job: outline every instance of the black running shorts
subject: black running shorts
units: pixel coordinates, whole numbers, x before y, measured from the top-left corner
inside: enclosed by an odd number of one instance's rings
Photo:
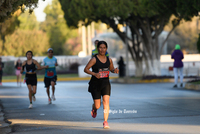
[[[49,87],[51,85],[51,81],[53,81],[55,84],[56,86],[57,76],[55,76],[51,78],[45,77],[44,76],[44,80],[45,88]]]
[[[37,75],[35,74],[26,74],[25,78],[26,80],[26,84],[29,85],[33,86],[37,86]]]
[[[97,99],[101,99],[101,96],[108,95],[110,96],[111,92],[111,86],[109,80],[110,79],[105,79],[107,80],[92,81],[89,82],[89,86],[88,90],[91,94],[93,98],[93,100]]]

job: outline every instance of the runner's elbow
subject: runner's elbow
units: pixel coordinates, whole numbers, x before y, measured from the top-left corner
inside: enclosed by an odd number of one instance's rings
[[[84,67],[84,72],[87,73],[87,69],[85,68]]]

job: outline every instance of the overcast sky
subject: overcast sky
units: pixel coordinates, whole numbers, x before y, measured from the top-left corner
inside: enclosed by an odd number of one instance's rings
[[[40,22],[45,20],[45,17],[46,15],[43,11],[45,7],[46,7],[49,3],[50,5],[52,0],[48,0],[42,1],[44,0],[39,0],[38,6],[39,7],[34,10],[34,11],[38,21],[40,21]]]

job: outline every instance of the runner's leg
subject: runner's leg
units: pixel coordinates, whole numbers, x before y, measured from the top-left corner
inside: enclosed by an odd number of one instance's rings
[[[50,95],[49,88],[51,87],[47,87],[46,90],[48,98],[49,99],[50,99]]]
[[[19,83],[19,75],[15,75],[17,76],[17,86]]]
[[[103,96],[103,100],[104,114],[104,121],[107,121],[108,119],[110,107],[109,106],[109,100],[110,96],[109,95],[105,95]]]
[[[94,101],[93,108],[94,110],[98,110],[100,108],[101,104],[101,99],[94,99],[96,100],[92,100]]]
[[[51,81],[52,91],[52,96],[54,96],[55,90],[55,82],[53,81]]]
[[[31,104],[32,102],[32,95],[33,91],[32,90],[32,86],[31,85],[27,85],[29,92],[29,99]]]
[[[21,82],[22,82],[21,78],[22,74],[20,72],[19,77],[20,86],[21,86]]]
[[[37,86],[35,85],[33,85],[33,94],[35,95],[36,94]]]

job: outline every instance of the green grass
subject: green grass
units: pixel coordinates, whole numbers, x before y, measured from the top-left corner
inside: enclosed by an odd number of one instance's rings
[[[65,78],[74,77],[78,77],[78,74],[58,74],[57,77],[60,78]],[[12,79],[16,79],[16,75],[12,75],[10,76],[3,76],[4,81],[5,80]],[[44,75],[37,75],[37,78],[44,78]],[[22,75],[22,77],[23,79],[25,75]]]
[[[197,82],[190,82],[193,84],[200,84],[200,81],[195,81]]]
[[[135,80],[142,79],[142,77],[138,77],[132,76],[129,78],[133,79],[137,79]]]

